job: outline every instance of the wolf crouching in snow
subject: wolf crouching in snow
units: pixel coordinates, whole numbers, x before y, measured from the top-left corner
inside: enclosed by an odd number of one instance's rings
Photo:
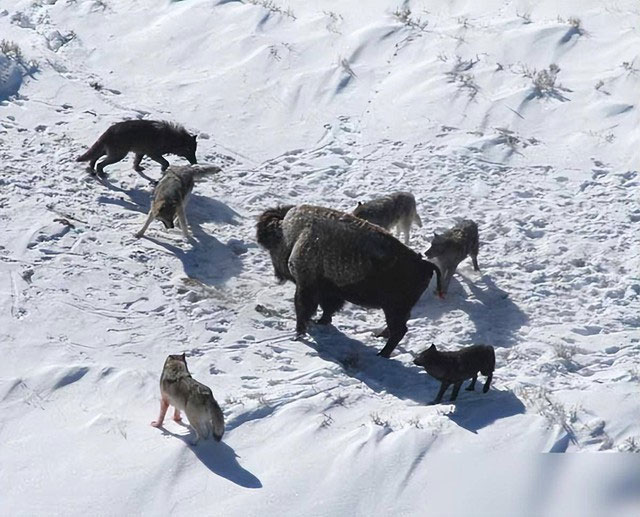
[[[404,243],[408,245],[410,237],[410,231],[412,223],[415,223],[418,227],[422,227],[422,222],[416,210],[416,204],[414,196],[409,192],[397,192],[386,196],[363,203],[359,201],[357,206],[352,213],[356,217],[363,219],[382,227],[390,231],[395,226],[399,236],[401,231],[404,235]]]
[[[196,154],[197,143],[195,135],[190,135],[182,126],[164,121],[140,120],[128,120],[114,124],[105,131],[91,147],[90,149],[76,159],[78,162],[89,161],[89,171],[104,175],[104,167],[122,160],[130,151],[135,153],[133,167],[136,172],[147,179],[142,172],[144,168],[139,164],[145,155],[160,164],[163,172],[169,167],[169,163],[162,155],[167,154],[172,154],[180,156],[188,160],[192,165],[197,163]],[[105,155],[107,157],[96,165],[97,160]]]
[[[160,381],[161,400],[160,413],[158,419],[150,424],[155,427],[161,427],[170,404],[175,408],[173,419],[177,421],[181,421],[180,411],[184,411],[196,435],[195,444],[201,439],[213,438],[220,442],[225,430],[223,414],[218,404],[214,398],[210,388],[192,378],[187,367],[185,354],[177,355],[169,355],[165,361]]]
[[[438,404],[441,400],[450,383],[454,385],[450,401],[455,401],[462,383],[469,378],[473,378],[466,391],[474,391],[478,373],[487,376],[483,389],[484,394],[488,391],[491,383],[495,366],[495,355],[493,347],[489,345],[473,345],[454,352],[439,352],[433,344],[429,348],[420,353],[414,360],[414,364],[425,368],[428,374],[441,381],[441,387],[436,397],[430,404]]]
[[[180,166],[173,166],[167,170],[155,188],[148,217],[143,226],[135,235],[138,238],[142,237],[153,220],[158,219],[168,228],[174,228],[174,219],[177,217],[183,236],[188,240],[190,236],[185,210],[189,195],[193,188],[196,176],[220,172],[221,168],[214,166],[202,167]]]
[[[447,293],[449,284],[458,264],[468,256],[472,259],[474,270],[479,271],[477,259],[479,248],[478,226],[473,220],[464,220],[442,234],[434,233],[434,237],[431,243],[431,247],[424,253],[426,257],[434,260],[441,269],[443,277],[443,294]]]
[[[365,307],[383,309],[387,325],[388,339],[379,356],[388,357],[406,333],[410,311],[428,285],[435,271],[437,278],[437,289],[440,290],[440,271],[436,266],[408,248],[384,230],[352,215],[328,208],[307,205],[279,207],[267,210],[261,215],[257,224],[257,242],[269,251],[276,276],[280,281],[289,280],[295,283],[296,332],[299,337],[306,332],[309,321],[319,306],[324,310],[318,324],[331,324],[332,315],[340,309],[346,301]]]

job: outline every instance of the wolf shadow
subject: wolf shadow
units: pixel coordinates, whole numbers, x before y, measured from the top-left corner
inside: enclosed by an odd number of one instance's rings
[[[255,489],[262,488],[262,484],[258,477],[240,465],[237,459],[239,456],[235,453],[234,449],[224,442],[217,442],[213,440],[201,441],[198,445],[194,446],[190,444],[189,439],[190,434],[178,434],[161,427],[162,433],[179,439],[185,442],[198,459],[206,467],[213,473],[230,481],[242,487]]]
[[[239,274],[242,270],[242,263],[240,259],[232,249],[202,229],[201,224],[207,222],[238,225],[240,215],[225,204],[217,200],[192,194],[187,205],[187,217],[193,236],[192,245],[184,241],[184,249],[164,240],[160,234],[157,239],[146,234],[143,238],[163,248],[178,258],[182,263],[185,274],[207,285],[218,286],[223,284],[229,279]],[[128,210],[146,214],[150,210],[151,200],[151,193],[141,189],[123,189],[105,181],[101,182],[111,191],[121,193],[127,196],[129,200],[103,195],[98,198],[99,203],[118,205]],[[162,224],[157,223],[161,229]]]

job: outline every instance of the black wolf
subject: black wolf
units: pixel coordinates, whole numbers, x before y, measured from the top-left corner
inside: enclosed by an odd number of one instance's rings
[[[473,345],[454,352],[439,352],[433,344],[429,348],[420,353],[414,360],[414,364],[424,367],[428,374],[441,381],[441,387],[436,397],[430,404],[436,404],[440,402],[444,393],[451,383],[454,386],[450,401],[456,400],[460,387],[465,379],[472,378],[471,382],[465,390],[474,391],[478,373],[487,376],[483,389],[484,394],[488,391],[491,383],[495,366],[495,355],[493,347],[489,345]]]
[[[439,235],[435,233],[430,247],[425,253],[426,257],[434,259],[442,271],[443,277],[443,294],[447,293],[449,284],[458,264],[468,256],[472,258],[473,266],[475,271],[479,271],[477,259],[479,248],[478,226],[473,220],[463,220],[459,224]]]
[[[440,290],[440,271],[434,264],[425,260],[381,228],[349,214],[323,207],[302,205],[296,207],[286,206],[267,210],[260,216],[257,226],[257,242],[269,251],[276,276],[280,281],[289,280],[295,283],[296,332],[299,337],[306,332],[308,323],[319,305],[324,312],[317,323],[330,324],[333,314],[339,310],[346,301],[365,307],[382,308],[387,323],[388,339],[379,356],[388,357],[405,334],[411,309],[428,285],[435,271],[437,279],[437,289]]]
[[[113,125],[106,130],[91,147],[87,152],[77,158],[78,162],[89,161],[89,170],[97,172],[100,176],[104,174],[104,167],[122,160],[130,151],[135,153],[133,167],[136,172],[145,177],[142,173],[144,169],[140,165],[142,158],[146,155],[160,164],[163,172],[169,167],[169,163],[162,155],[167,154],[173,154],[186,158],[192,165],[197,163],[196,154],[197,141],[195,135],[190,135],[182,126],[164,121],[140,120],[127,120]],[[96,165],[97,160],[105,154],[106,158]]]

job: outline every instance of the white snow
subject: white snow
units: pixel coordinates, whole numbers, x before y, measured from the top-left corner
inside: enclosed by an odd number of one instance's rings
[[[150,514],[259,515],[639,515],[639,462],[625,454],[551,456],[543,452],[640,451],[640,239],[639,170],[640,6],[632,0],[503,1],[315,0],[232,1],[192,0],[0,0],[0,39],[17,42],[26,61],[38,61],[37,73],[0,54],[0,471],[0,512],[4,515]],[[280,204],[312,203],[351,211],[358,201],[397,190],[412,190],[425,228],[412,232],[411,248],[423,252],[433,234],[468,216],[480,227],[479,274],[463,261],[443,302],[429,288],[413,310],[408,333],[389,361],[376,356],[384,342],[372,334],[383,325],[383,312],[347,305],[329,328],[315,328],[304,342],[294,342],[293,284],[276,284],[268,254],[255,243],[255,219],[264,209]],[[113,122],[136,117],[173,120],[199,134],[198,161],[222,166],[222,174],[197,183],[187,209],[195,243],[154,222],[143,240],[134,239],[149,207],[151,186],[131,170],[132,157],[110,167],[105,183],[88,176],[76,158]],[[194,377],[211,387],[224,412],[228,429],[221,444],[187,445],[188,429],[168,419],[164,431],[149,426],[159,410],[158,381],[166,354],[184,351]],[[462,392],[455,404],[428,405],[439,384],[411,363],[414,355],[432,343],[448,351],[477,342],[495,345],[498,364],[489,394]],[[147,174],[159,178],[159,166],[146,158]]]

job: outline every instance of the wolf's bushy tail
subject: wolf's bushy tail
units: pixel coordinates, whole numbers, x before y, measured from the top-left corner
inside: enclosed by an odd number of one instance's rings
[[[91,159],[95,158],[99,158],[103,151],[103,137],[101,136],[85,153],[80,156],[76,158],[76,161],[80,162],[93,160]]]
[[[256,226],[257,241],[260,245],[269,250],[276,248],[282,242],[283,236],[281,223],[286,215],[294,206],[288,205],[269,209],[262,213]]]

